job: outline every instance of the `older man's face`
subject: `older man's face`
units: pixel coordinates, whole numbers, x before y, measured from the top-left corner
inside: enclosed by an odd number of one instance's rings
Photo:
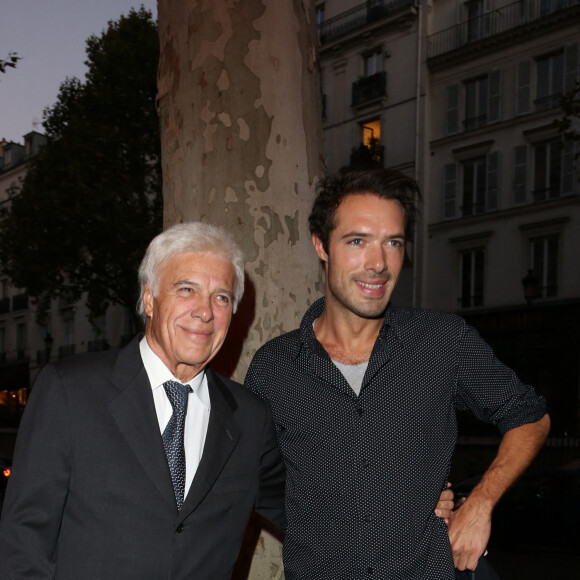
[[[161,263],[159,275],[159,288],[157,296],[153,296],[152,290],[147,286],[142,297],[147,318],[146,334],[149,345],[178,379],[185,382],[197,375],[214,357],[224,342],[232,318],[235,280],[235,269],[230,261],[216,254],[188,252],[174,255]]]

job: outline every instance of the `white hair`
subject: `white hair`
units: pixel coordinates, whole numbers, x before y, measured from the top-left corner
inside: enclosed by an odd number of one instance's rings
[[[244,256],[242,250],[227,231],[220,227],[200,222],[190,222],[173,225],[169,228],[154,238],[149,245],[138,271],[140,290],[140,295],[137,305],[137,312],[145,321],[146,317],[143,302],[143,294],[146,287],[150,288],[154,296],[159,292],[159,267],[163,261],[177,254],[190,252],[214,254],[230,261],[235,271],[235,280],[233,310],[234,314],[244,293]]]

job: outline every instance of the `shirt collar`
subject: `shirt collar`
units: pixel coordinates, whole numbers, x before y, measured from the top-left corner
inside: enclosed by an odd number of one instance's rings
[[[144,336],[139,343],[140,351],[144,366],[150,382],[152,391],[162,387],[164,383],[170,380],[181,383],[171,372],[165,365],[155,352],[151,348],[147,341],[146,336]],[[208,411],[211,407],[208,385],[205,370],[203,370],[185,384],[190,385],[194,394],[196,395]]]
[[[306,312],[302,320],[299,331],[301,340],[299,341],[298,348],[294,355],[298,356],[302,347],[313,353],[318,348],[323,348],[316,339],[313,327],[314,321],[322,314],[325,304],[325,298],[323,297],[313,303]],[[379,335],[380,339],[384,337],[387,331],[393,330],[398,339],[401,339],[400,332],[401,326],[404,322],[405,316],[402,315],[401,309],[396,307],[389,303],[385,312],[384,321],[380,330]]]

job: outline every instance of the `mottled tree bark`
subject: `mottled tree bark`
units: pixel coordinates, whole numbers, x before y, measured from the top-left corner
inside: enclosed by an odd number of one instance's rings
[[[224,226],[245,249],[248,291],[240,313],[235,316],[230,334],[217,362],[219,369],[242,381],[254,351],[268,339],[297,327],[306,308],[323,292],[322,277],[310,239],[307,222],[315,187],[323,172],[321,136],[320,93],[316,56],[318,43],[313,17],[312,0],[157,0],[161,51],[158,81],[158,107],[161,125],[164,211],[164,226],[184,221],[203,220]],[[256,554],[261,553],[262,566],[253,566],[250,578],[278,578],[279,546],[269,547],[270,538],[261,537]]]

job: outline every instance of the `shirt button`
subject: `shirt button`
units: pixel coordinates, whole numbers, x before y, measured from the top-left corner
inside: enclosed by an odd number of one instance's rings
[[[359,416],[359,417],[363,415],[363,411],[362,407],[358,407],[357,409],[357,413]]]
[[[370,575],[374,574],[374,568],[372,567],[368,567],[367,569],[367,573]]]
[[[363,459],[362,462],[362,467],[364,468],[368,468],[369,464],[369,460],[367,459]]]
[[[368,514],[364,519],[365,523],[369,523],[371,522],[371,518]]]
[[[184,526],[182,522],[178,527],[177,526],[176,532],[180,534],[181,533],[184,531]]]

